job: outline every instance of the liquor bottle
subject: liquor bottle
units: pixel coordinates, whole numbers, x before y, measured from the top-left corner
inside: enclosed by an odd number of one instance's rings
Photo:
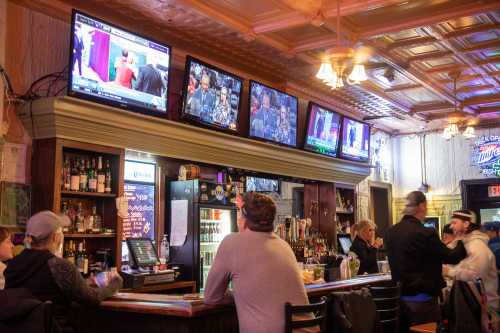
[[[73,162],[73,165],[71,169],[70,184],[70,190],[73,191],[79,191],[80,185],[80,177],[78,160],[76,158]]]
[[[168,263],[169,262],[170,246],[168,241],[167,234],[164,234],[162,240],[160,244],[160,262]]]
[[[105,191],[105,174],[102,165],[102,156],[100,156],[98,157],[97,176],[97,192],[100,193],[104,193]]]
[[[88,178],[85,166],[85,160],[82,158],[80,165],[80,191],[85,192],[89,191],[88,190]]]
[[[68,191],[70,190],[71,186],[71,172],[70,161],[68,157],[66,155],[63,167],[63,177],[62,181],[63,185],[63,190]]]
[[[75,224],[77,233],[84,233],[85,231],[85,224],[83,212],[82,203],[80,202],[78,203],[78,207]]]
[[[72,240],[68,242],[67,245],[66,259],[73,264],[75,264],[75,259],[74,244]]]
[[[92,232],[95,233],[101,233],[102,231],[102,220],[101,216],[97,214],[97,210],[95,204],[92,209],[92,217],[93,223]]]
[[[65,215],[69,217],[68,210],[68,205],[67,201],[63,201],[62,214]],[[69,226],[64,226],[63,229],[63,233],[68,233],[70,230],[71,229],[71,225]]]
[[[106,161],[105,178],[105,193],[111,193],[112,183],[112,178],[110,164],[109,160]]]
[[[80,273],[83,273],[84,267],[83,247],[83,243],[81,242],[79,243],[78,244],[78,250],[75,255],[75,262],[78,269]]]
[[[83,270],[82,272],[85,277],[88,276],[89,272],[89,259],[87,251],[85,245],[85,240],[83,240],[82,252],[83,260]]]
[[[88,183],[88,190],[91,192],[96,192],[97,190],[97,182],[96,167],[95,158],[92,158],[92,161],[89,160],[87,165]]]

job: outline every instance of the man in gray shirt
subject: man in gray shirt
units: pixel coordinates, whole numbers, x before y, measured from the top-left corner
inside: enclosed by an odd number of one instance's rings
[[[226,292],[229,282],[233,282],[233,295],[237,310],[240,333],[270,333],[283,332],[285,323],[284,312],[285,301],[294,304],[309,304],[308,299],[296,259],[289,245],[273,233],[273,223],[276,212],[276,207],[274,203],[268,196],[253,192],[249,192],[239,198],[238,225],[240,233],[228,235],[221,243],[208,277],[205,292],[205,304],[218,304],[227,302],[228,298]]]

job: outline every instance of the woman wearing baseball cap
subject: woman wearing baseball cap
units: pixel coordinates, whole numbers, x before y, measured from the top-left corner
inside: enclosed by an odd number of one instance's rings
[[[482,278],[486,292],[490,295],[497,295],[498,281],[496,263],[494,255],[488,246],[489,237],[480,230],[480,221],[478,221],[474,212],[470,210],[458,210],[453,212],[451,224],[457,239],[462,239],[467,252],[467,257],[458,264],[453,266],[451,265],[444,269],[444,274],[449,277],[459,280],[465,281],[477,278]]]

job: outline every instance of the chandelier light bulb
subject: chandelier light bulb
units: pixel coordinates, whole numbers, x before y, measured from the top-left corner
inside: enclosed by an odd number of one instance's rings
[[[362,64],[355,64],[349,76],[349,79],[354,82],[359,84],[360,82],[365,81],[368,79],[366,74],[364,65]]]
[[[316,75],[316,78],[323,80],[330,81],[331,78],[334,72],[332,65],[328,62],[324,62],[322,63],[321,63],[320,67]]]
[[[467,126],[463,133],[463,136],[468,139],[474,138],[476,136],[475,134],[475,130],[473,126]]]

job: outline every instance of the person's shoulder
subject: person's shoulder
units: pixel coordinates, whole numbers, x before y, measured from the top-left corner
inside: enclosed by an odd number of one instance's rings
[[[67,260],[56,256],[53,257],[48,260],[49,269],[50,267],[52,271],[56,271],[59,273],[68,273],[73,272],[77,269],[75,265]]]

